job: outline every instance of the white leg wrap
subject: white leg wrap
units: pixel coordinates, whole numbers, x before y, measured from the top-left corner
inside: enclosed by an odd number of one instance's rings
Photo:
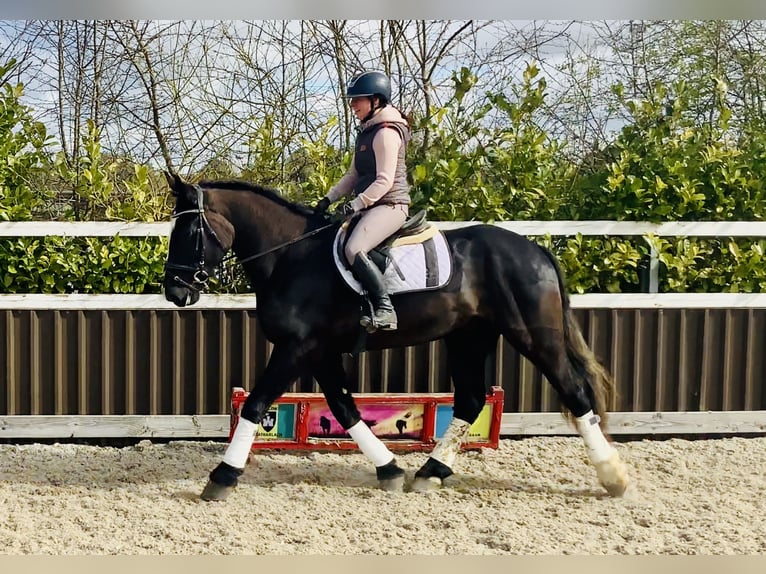
[[[383,466],[392,461],[394,457],[393,453],[384,445],[380,439],[375,436],[365,422],[360,420],[360,421],[347,430],[349,434],[357,444],[362,452],[371,460],[376,467]]]
[[[223,458],[224,462],[237,469],[243,469],[247,461],[254,440],[258,425],[244,418],[240,417],[233,436]]]
[[[430,455],[430,457],[442,463],[451,469],[462,444],[467,437],[471,424],[461,419],[453,418],[449,424],[444,434],[438,441]]]
[[[608,443],[599,426],[600,418],[591,411],[584,415],[576,418],[576,426],[585,443],[590,459],[593,463],[603,462],[609,459],[613,451],[612,446]]]

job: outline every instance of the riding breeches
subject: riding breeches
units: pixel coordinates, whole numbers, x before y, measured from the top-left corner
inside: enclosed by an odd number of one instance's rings
[[[354,228],[345,246],[345,254],[349,264],[353,265],[357,253],[370,251],[403,226],[407,218],[409,210],[407,204],[380,204],[367,209],[360,217],[359,221]]]

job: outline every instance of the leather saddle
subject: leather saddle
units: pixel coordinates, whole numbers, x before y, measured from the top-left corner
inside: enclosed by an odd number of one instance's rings
[[[426,220],[426,211],[422,210],[407,218],[401,227],[367,254],[383,273],[392,260],[390,253],[391,249],[397,245],[414,244],[422,242],[434,236],[438,229]],[[359,219],[354,219],[345,230],[344,243],[350,235]]]

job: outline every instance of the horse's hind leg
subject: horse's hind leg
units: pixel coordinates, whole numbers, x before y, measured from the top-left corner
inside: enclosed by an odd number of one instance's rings
[[[448,365],[455,389],[454,395],[453,418],[442,436],[438,441],[425,464],[416,472],[412,487],[415,492],[436,489],[442,486],[444,479],[453,474],[452,468],[462,444],[466,440],[470,428],[477,418],[486,403],[485,364],[487,358],[495,347],[499,335],[492,326],[482,323],[477,323],[445,337]]]
[[[581,381],[588,393],[592,405],[596,405],[601,416],[594,416],[594,409],[576,416],[575,423],[578,431],[585,443],[590,459],[594,465],[600,482],[611,496],[622,496],[628,485],[627,469],[621,460],[617,451],[607,440],[602,431],[600,418],[605,416],[606,400],[605,396],[614,392],[614,381],[597,359],[583,338],[581,331],[568,308],[564,314],[566,348],[570,366],[570,374],[575,381]]]
[[[524,337],[519,337],[519,331],[504,331],[505,337],[537,366],[556,390],[564,407],[572,414],[577,430],[584,442],[590,459],[596,470],[599,481],[611,496],[622,496],[628,485],[627,471],[616,450],[608,441],[601,428],[602,419],[605,415],[604,395],[610,391],[613,382],[586,344],[578,327],[567,309],[564,313],[564,329],[553,329],[549,327],[528,326]],[[555,306],[550,306],[548,312],[553,312]]]
[[[341,354],[325,354],[314,366],[314,376],[321,387],[331,411],[336,419],[355,441],[363,453],[372,461],[376,468],[376,475],[381,489],[389,491],[402,491],[404,483],[404,470],[398,466],[393,454],[378,437],[374,435],[361,416],[351,394],[345,386],[346,374],[342,364]]]

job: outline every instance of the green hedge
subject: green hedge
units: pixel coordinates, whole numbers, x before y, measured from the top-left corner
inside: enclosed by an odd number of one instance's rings
[[[167,255],[167,239],[158,237],[146,238],[122,238],[59,237],[50,236],[42,238],[27,238],[5,239],[0,242],[0,278],[3,293],[160,293],[164,263]]]

